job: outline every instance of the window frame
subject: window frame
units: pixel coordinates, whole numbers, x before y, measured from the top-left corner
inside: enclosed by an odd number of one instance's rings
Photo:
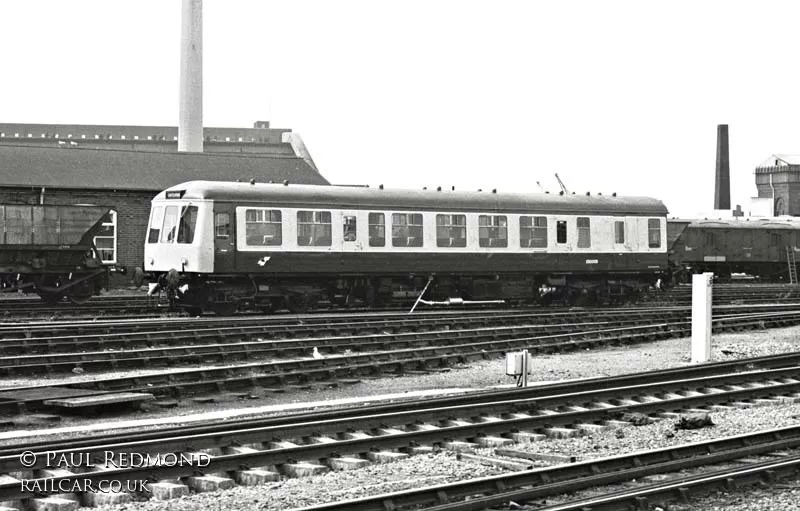
[[[385,213],[381,212],[368,212],[368,245],[371,247],[386,247],[386,222]],[[382,231],[382,237],[373,236],[374,230],[375,229]],[[374,223],[374,220],[379,218],[381,223]]]
[[[576,244],[577,248],[591,248],[591,222],[590,217],[576,217],[576,223],[577,235],[578,235]],[[587,225],[580,225],[584,223]]]
[[[391,217],[392,237],[392,247],[403,247],[418,248],[424,246],[424,217],[423,213],[415,212],[393,212]],[[405,229],[406,236],[395,236],[396,229]],[[404,238],[406,239],[406,244],[398,244],[397,241]],[[411,223],[411,219],[416,220],[418,216],[419,223]],[[398,219],[403,219],[405,223],[397,223]],[[413,244],[409,241],[413,239]]]
[[[110,236],[106,235],[98,235],[93,237],[93,242],[97,256],[103,264],[117,264],[118,234],[118,215],[116,210],[112,209],[108,211],[111,215],[111,221],[100,223],[101,227],[113,227],[113,235]],[[98,239],[112,239],[112,248],[98,248],[97,243]],[[111,259],[103,259],[100,251],[109,251],[110,250],[112,255]]]
[[[661,220],[660,218],[648,218],[648,248],[654,249],[658,249],[662,248]],[[654,244],[653,239],[653,233],[656,233],[657,244]],[[656,224],[656,228],[653,227],[653,222],[657,223]]]
[[[327,210],[298,210],[296,213],[296,221],[297,231],[296,235],[297,245],[301,247],[328,247],[332,246],[332,212]],[[307,237],[305,232],[301,234],[302,225],[310,230]],[[301,215],[307,215],[310,214],[310,220],[301,220]],[[321,229],[323,235],[318,235]],[[327,221],[323,218],[327,215]],[[304,242],[307,238],[308,242]]]
[[[245,207],[243,216],[244,226],[242,238],[243,238],[245,247],[274,247],[283,245],[283,215],[282,210],[278,209],[263,207]],[[263,224],[269,226],[276,226],[276,234],[257,234],[256,237],[261,236],[262,242],[268,236],[272,237],[265,243],[250,244],[248,240],[248,224],[253,225]],[[251,220],[247,217],[250,212],[255,213],[255,218]]]
[[[479,215],[478,220],[478,233],[479,247],[490,248],[506,248],[508,245],[508,219],[507,215],[487,215]],[[489,222],[483,225],[484,220]]]
[[[230,212],[225,211],[223,212],[215,212],[214,217],[214,239],[230,239],[231,233],[231,216]],[[223,216],[227,217],[227,221],[224,225],[217,222]],[[219,228],[223,226],[227,228],[225,234],[220,234]]]
[[[618,245],[625,244],[625,220],[614,220],[614,242]]]
[[[548,217],[541,215],[521,215],[519,219],[520,229],[520,248],[547,248],[549,240],[548,231]],[[523,240],[527,240],[527,245],[523,245]]]
[[[467,223],[465,214],[436,214],[436,240],[437,247],[454,248],[464,248],[467,244]],[[463,234],[463,236],[454,236],[454,234]],[[440,236],[440,234],[447,234],[447,236]],[[457,223],[462,220],[464,223]]]
[[[147,244],[154,244],[159,243],[161,230],[163,225],[164,213],[164,205],[158,205],[151,208],[150,220],[148,226],[148,233]],[[152,227],[154,223],[157,224],[157,228]]]
[[[566,220],[556,220],[556,244],[566,244],[568,241],[568,224]],[[563,237],[561,236],[563,232]]]

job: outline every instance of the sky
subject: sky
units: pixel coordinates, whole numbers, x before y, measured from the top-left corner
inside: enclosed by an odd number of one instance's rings
[[[204,126],[250,128],[255,120],[269,120],[273,128],[289,128],[301,135],[322,174],[334,184],[366,184],[400,188],[449,187],[537,193],[560,190],[553,174],[558,173],[570,191],[652,196],[663,200],[672,214],[686,216],[712,208],[717,124],[729,124],[732,203],[746,205],[756,194],[753,169],[772,154],[800,154],[800,108],[796,32],[800,3],[787,1],[495,1],[205,0],[203,6]],[[0,19],[2,52],[0,82],[0,122],[177,126],[178,119],[180,0],[30,0],[3,3]]]

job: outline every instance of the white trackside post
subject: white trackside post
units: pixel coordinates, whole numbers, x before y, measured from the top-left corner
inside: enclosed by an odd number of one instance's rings
[[[529,361],[529,352],[526,348],[522,352],[522,383],[521,387],[526,388],[528,385]]]
[[[712,316],[712,291],[713,273],[706,273],[693,275],[692,280],[692,328],[691,363],[703,363],[709,361],[711,352]]]

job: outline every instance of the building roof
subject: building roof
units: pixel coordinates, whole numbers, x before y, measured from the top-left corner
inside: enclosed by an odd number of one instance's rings
[[[779,167],[800,165],[800,155],[778,154],[773,154],[756,167],[760,168]]]
[[[193,181],[174,186],[158,195],[155,199],[166,199],[166,191],[180,191],[180,198],[194,200],[228,200],[241,204],[249,203],[291,207],[322,207],[342,209],[414,210],[495,212],[522,213],[601,214],[655,216],[665,216],[668,210],[660,200],[646,197],[631,197],[537,194],[420,190],[385,189],[338,186],[313,186],[294,184],[285,185],[281,184]]]
[[[328,181],[308,164],[303,158],[291,156],[260,155],[248,153],[187,153],[91,149],[76,147],[41,147],[0,144],[0,186],[22,186],[64,188],[80,188],[160,191],[175,184],[195,179],[216,180],[226,180],[289,181],[295,183],[327,185]]]

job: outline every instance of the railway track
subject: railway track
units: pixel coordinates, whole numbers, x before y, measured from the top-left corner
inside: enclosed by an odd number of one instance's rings
[[[308,386],[311,382],[326,386],[355,383],[361,378],[378,377],[386,373],[397,374],[419,371],[434,371],[454,364],[502,356],[506,352],[524,348],[534,353],[593,348],[600,345],[630,343],[684,336],[690,332],[691,324],[684,318],[669,322],[658,321],[648,325],[597,328],[587,324],[583,330],[575,331],[575,325],[569,325],[570,331],[561,334],[525,335],[525,327],[496,328],[459,331],[444,331],[413,334],[400,343],[411,347],[386,349],[387,337],[390,344],[398,343],[391,336],[378,336],[374,341],[384,350],[315,359],[273,360],[260,362],[128,376],[116,376],[69,383],[10,387],[0,391],[0,412],[8,415],[41,409],[53,388],[107,392],[132,391],[148,392],[159,398],[183,398],[191,395],[246,391],[256,386],[265,391],[282,391],[287,385]],[[717,331],[784,326],[800,323],[800,311],[752,314],[745,313],[716,318],[714,323]],[[256,349],[247,344],[247,348],[238,352],[228,345],[213,345],[217,353],[252,358]],[[368,346],[367,337],[327,339],[326,350],[335,342],[342,342],[337,346]],[[135,357],[123,360],[130,362],[156,365],[163,362],[156,357]],[[281,340],[262,343],[262,348],[271,352],[286,351]],[[4,366],[28,375],[38,365]],[[75,362],[64,362],[67,367]]]
[[[756,456],[767,458],[772,455],[776,457],[732,469],[728,468],[699,475],[672,478],[669,482],[649,485],[640,483],[637,488],[588,499],[577,500],[553,506],[533,506],[539,511],[589,511],[629,509],[649,509],[647,505],[671,500],[686,501],[692,491],[716,489],[731,490],[738,484],[757,482],[775,477],[778,470],[789,472],[800,467],[800,427],[787,427],[709,441],[580,462],[440,485],[305,508],[304,511],[383,511],[388,508],[399,510],[413,506],[431,511],[481,511],[488,508],[508,505],[512,501],[518,504],[557,496],[596,487],[623,483],[651,476],[671,473],[692,468],[706,467]]]
[[[624,412],[636,412],[652,416],[673,417],[680,412],[800,401],[800,354],[796,353],[622,376],[570,382],[541,387],[477,393],[452,397],[382,405],[369,410],[349,408],[320,413],[176,428],[170,430],[10,446],[0,449],[0,473],[46,469],[45,451],[58,454],[85,453],[95,460],[102,459],[106,452],[177,453],[196,459],[203,452],[208,462],[204,467],[134,466],[72,474],[61,473],[53,479],[70,482],[78,478],[131,480],[140,479],[172,480],[198,473],[241,475],[241,471],[256,470],[296,474],[298,470],[321,472],[329,467],[360,466],[371,460],[402,457],[439,448],[458,450],[478,446],[499,446],[544,435],[562,435],[569,431],[605,428]],[[0,483],[0,500],[32,497],[16,482]],[[20,466],[20,454],[27,449],[39,455],[31,466]]]

